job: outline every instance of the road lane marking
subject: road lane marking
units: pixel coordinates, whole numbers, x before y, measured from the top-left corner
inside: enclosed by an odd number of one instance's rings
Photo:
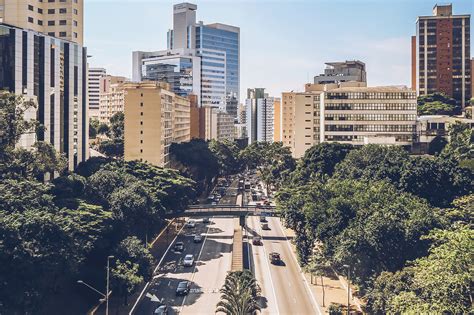
[[[270,278],[270,281],[274,297],[275,304],[277,312],[277,314],[281,314],[280,313],[278,305],[278,301],[276,295],[275,289],[272,277],[271,272],[270,266],[268,261],[266,252],[264,244],[264,241],[263,230],[262,230],[260,225],[259,224],[259,228],[262,241],[262,244],[264,255],[263,259],[266,261],[267,268],[268,270],[268,274]]]
[[[184,225],[183,225],[174,238],[170,244],[161,258],[153,272],[153,274],[155,274],[160,265],[168,253],[172,245],[176,240],[177,238],[181,233],[184,227]],[[147,282],[145,286],[137,299],[131,310],[130,309],[129,315],[132,315],[134,311],[146,290],[150,284],[150,282]],[[170,226],[168,225],[166,228],[167,228]]]
[[[195,277],[195,273],[197,265],[196,262],[199,261],[207,239],[211,225],[208,225],[207,229],[206,234],[204,237],[201,248],[196,261],[195,261],[193,270],[192,275],[190,280],[191,284],[192,285],[194,277]],[[187,295],[185,295],[183,299],[183,301],[179,310],[179,313],[181,313],[184,306],[185,300],[186,302]],[[211,219],[214,219],[214,216],[212,216]]]
[[[290,255],[296,263],[297,266],[305,284],[305,287],[309,293],[309,294],[314,305],[313,306],[315,305],[319,315],[322,315],[323,313],[321,310],[319,305],[315,299],[310,288],[308,283],[307,282],[303,272],[299,264],[294,255],[291,247],[289,243],[289,240],[284,231],[279,220],[276,220],[277,224],[284,236],[286,240],[286,243],[290,251]]]

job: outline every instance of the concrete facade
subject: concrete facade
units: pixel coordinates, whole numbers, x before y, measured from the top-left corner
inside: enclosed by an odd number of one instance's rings
[[[282,94],[282,109],[281,113],[282,125],[282,141],[284,145],[290,148],[294,157],[299,158],[312,146],[322,142],[336,142],[360,145],[371,143],[408,146],[412,144],[414,139],[416,120],[416,93],[412,90],[402,87],[371,87],[359,86],[353,83],[343,83],[339,84],[325,85],[312,84],[306,85],[306,92],[287,92]]]
[[[330,62],[326,63],[327,67],[324,71],[324,73],[314,77],[314,84],[327,84],[345,82],[353,81],[360,82],[367,82],[365,65],[366,64],[358,60],[351,60],[353,61],[337,62]]]
[[[111,117],[118,112],[124,112],[124,96],[123,83],[125,83],[126,79],[125,77],[107,75],[100,78],[99,81],[99,122],[109,124]]]
[[[106,75],[106,69],[102,68],[88,68],[88,98],[89,118],[99,119],[99,103],[100,97],[99,99],[100,87],[100,78]]]
[[[83,45],[83,31],[84,25],[83,20],[84,4],[84,0],[55,1],[9,0],[0,0],[0,22],[21,28],[32,30],[41,33],[48,34],[48,36],[56,37]]]
[[[172,142],[184,142],[190,140],[190,104],[189,99],[178,96],[168,90],[170,85],[163,83],[148,82],[134,83],[128,82],[123,84],[125,99],[125,106],[124,110],[125,118],[125,134],[124,138],[125,142],[125,161],[136,160],[145,161],[154,165],[162,167],[167,167],[169,163],[169,148]]]
[[[269,97],[264,91],[264,88],[247,89],[247,97],[245,105],[246,109],[246,121],[248,140],[249,144],[259,141],[272,142],[274,141],[274,103],[279,100],[273,97]]]

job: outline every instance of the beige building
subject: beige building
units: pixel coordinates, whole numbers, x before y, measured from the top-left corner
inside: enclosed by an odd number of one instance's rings
[[[115,113],[124,111],[124,94],[123,85],[127,79],[124,77],[107,75],[100,78],[99,89],[99,122],[108,124],[111,118]]]
[[[190,140],[190,104],[189,99],[178,96],[169,91],[169,84],[157,82],[147,82],[135,83],[127,82],[123,84],[124,96],[124,109],[125,119],[124,123],[125,133],[124,139],[125,143],[125,160],[136,160],[145,161],[158,166],[164,167],[168,166],[169,160],[169,148],[172,142],[184,142]]]
[[[84,0],[0,0],[0,22],[22,28],[29,29],[46,34],[50,36],[72,41],[82,46],[83,44],[83,12]]]
[[[298,158],[304,155],[305,151],[314,145],[323,142],[336,142],[360,145],[372,143],[390,145],[411,145],[415,134],[416,118],[416,92],[405,87],[366,87],[364,82],[345,82],[337,84],[307,84],[304,92],[288,92],[282,94],[281,120],[281,140],[285,146],[290,148],[294,157]]]
[[[200,123],[204,126],[203,129],[204,140],[216,140],[220,141],[225,140],[234,140],[234,136],[235,132],[234,127],[234,118],[230,115],[223,111],[218,108],[206,106],[201,108],[202,114]]]

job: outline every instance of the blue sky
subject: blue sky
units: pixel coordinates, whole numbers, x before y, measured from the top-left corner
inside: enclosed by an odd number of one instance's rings
[[[436,1],[416,0],[249,0],[203,0],[190,2],[198,5],[197,18],[205,23],[219,22],[241,27],[241,98],[245,97],[247,87],[265,87],[271,96],[280,96],[283,91],[302,90],[304,83],[312,81],[313,76],[324,71],[324,62],[358,59],[366,63],[368,85],[410,85],[410,36],[415,34],[415,23],[418,15],[430,15]],[[166,31],[172,27],[172,6],[181,1],[149,0],[85,0],[85,44],[91,57],[89,65],[105,67],[110,74],[131,77],[131,53],[135,50],[157,50],[166,49]],[[452,2],[454,14],[474,14],[474,0],[457,0]],[[474,43],[472,25],[471,21],[471,43]]]

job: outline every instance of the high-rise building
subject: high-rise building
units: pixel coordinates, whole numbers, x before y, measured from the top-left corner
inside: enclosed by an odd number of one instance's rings
[[[103,68],[88,68],[88,88],[89,118],[99,119],[99,100],[100,82],[100,78],[106,75],[106,70]]]
[[[123,86],[125,98],[124,121],[124,155],[126,161],[135,160],[145,161],[157,166],[166,167],[169,165],[169,148],[172,142],[178,143],[190,140],[190,102],[188,98],[181,97],[170,91],[169,84],[165,83],[151,82],[145,82],[137,83],[125,82]]]
[[[12,26],[0,23],[0,90],[7,90],[37,103],[37,110],[27,114],[34,118],[45,128],[37,135],[26,135],[20,139],[19,145],[23,147],[30,147],[36,140],[48,142],[53,145],[58,152],[64,153],[68,161],[68,166],[70,170],[74,169],[81,161],[85,161],[89,156],[88,133],[87,83],[87,52],[79,43],[57,38],[29,29]],[[15,3],[27,6],[24,1],[5,1],[3,13],[9,12],[13,12],[11,6]],[[42,7],[48,3],[37,3]],[[37,7],[34,7],[36,13],[40,14]],[[12,18],[9,13],[7,20]]]
[[[273,142],[274,138],[274,104],[278,99],[269,96],[264,92],[264,88],[247,89],[246,110],[246,120],[248,140],[249,144],[259,141],[269,142]]]
[[[360,82],[367,82],[365,66],[365,63],[358,60],[351,60],[353,61],[337,62],[330,62],[326,63],[327,67],[324,71],[324,73],[314,77],[314,84],[327,84],[353,81]]]
[[[35,31],[41,33],[47,34],[50,36],[59,38],[83,45],[83,8],[84,4],[83,0],[56,0],[58,1],[50,0],[27,1],[21,0],[0,0],[0,22],[21,28]]]
[[[314,145],[323,142],[336,142],[360,145],[372,143],[379,144],[408,146],[412,144],[415,131],[417,108],[416,92],[405,87],[367,87],[361,82],[342,82],[337,84],[307,84],[304,92],[288,92],[282,94],[281,127],[281,139],[284,145],[290,148],[294,157],[298,158],[304,155],[305,151]]]
[[[239,102],[240,54],[240,28],[219,23],[207,24],[196,22],[196,14],[197,6],[189,3],[182,3],[173,6],[173,29],[168,31],[167,38],[168,50],[157,52],[133,52],[133,81],[150,80],[170,82],[173,91],[183,96],[191,94],[197,95],[199,106],[212,106],[226,111],[237,119],[237,106]]]
[[[123,85],[126,81],[126,77],[116,76],[107,75],[100,78],[99,83],[99,116],[98,120],[101,123],[109,124],[111,117],[118,112],[123,112],[125,99]]]
[[[203,113],[202,115],[203,121],[201,121],[204,127],[204,140],[216,140],[220,141],[225,140],[234,140],[234,118],[225,112],[217,108],[206,106],[200,109]]]
[[[433,9],[433,16],[419,16],[416,23],[416,53],[411,55],[416,62],[412,61],[412,65],[416,66],[417,80],[417,91],[419,95],[424,95],[436,92],[441,92],[446,94],[457,100],[460,109],[465,107],[471,96],[471,80],[470,47],[470,14],[456,15],[452,15],[452,4],[446,5],[435,5]]]

